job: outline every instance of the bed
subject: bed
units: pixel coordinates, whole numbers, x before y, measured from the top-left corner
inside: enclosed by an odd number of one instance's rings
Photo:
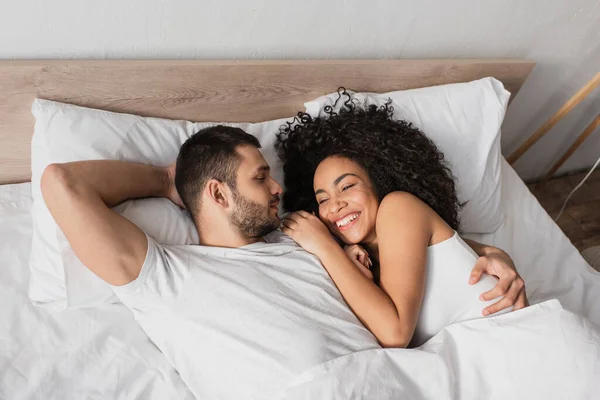
[[[45,399],[92,398],[137,399],[194,398],[177,373],[131,317],[131,313],[120,304],[54,313],[33,306],[27,298],[29,254],[32,230],[29,146],[33,123],[30,113],[31,103],[35,96],[85,106],[158,117],[189,120],[256,121],[289,116],[302,109],[303,102],[335,90],[341,85],[358,91],[381,92],[472,80],[494,75],[515,95],[534,66],[533,62],[518,60],[391,60],[387,61],[270,61],[260,62],[148,61],[0,62],[0,283],[0,399]],[[510,253],[527,285],[529,298],[532,304],[556,298],[564,308],[589,319],[593,324],[600,325],[600,274],[592,269],[542,208],[507,162],[502,161],[502,199],[508,216],[498,230],[489,234],[470,234],[470,238],[503,248]]]

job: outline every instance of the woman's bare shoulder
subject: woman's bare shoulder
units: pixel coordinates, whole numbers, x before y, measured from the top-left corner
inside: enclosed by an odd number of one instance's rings
[[[382,199],[377,212],[377,226],[386,226],[390,224],[396,225],[400,221],[407,223],[419,224],[420,225],[429,223],[433,217],[431,208],[416,196],[407,192],[396,191],[388,194]]]
[[[417,232],[414,228],[422,229],[429,234],[433,244],[454,234],[454,232],[434,210],[418,197],[406,192],[391,192],[381,201],[376,220],[376,228],[379,233],[392,233],[397,236],[400,228],[407,228],[413,232]]]
[[[424,212],[431,210],[429,206],[415,195],[407,192],[396,191],[388,194],[381,200],[378,212],[378,217],[382,212],[385,215],[391,213],[403,213]]]

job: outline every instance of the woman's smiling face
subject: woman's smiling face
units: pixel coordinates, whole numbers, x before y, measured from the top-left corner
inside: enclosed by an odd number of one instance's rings
[[[316,169],[313,181],[313,186],[318,207],[320,219],[325,223],[331,232],[347,244],[370,243],[376,238],[375,228],[379,201],[371,182],[366,171],[357,162],[342,156],[330,156],[321,162]]]

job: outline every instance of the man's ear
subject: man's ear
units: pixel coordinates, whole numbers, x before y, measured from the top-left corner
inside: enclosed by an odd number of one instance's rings
[[[230,204],[229,195],[230,194],[227,185],[223,182],[219,181],[215,179],[210,179],[207,184],[205,192],[213,203],[225,208],[229,207]]]

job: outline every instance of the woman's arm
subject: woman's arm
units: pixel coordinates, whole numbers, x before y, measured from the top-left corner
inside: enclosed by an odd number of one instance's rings
[[[397,333],[399,340],[406,345],[410,342],[417,324],[425,289],[427,247],[434,240],[443,240],[452,235],[452,231],[433,210],[416,197],[408,193],[395,192],[386,196],[382,201],[378,211],[376,224],[379,255],[380,273],[380,285],[382,289],[392,300],[397,311],[401,329]],[[447,229],[442,237],[436,238],[434,234],[434,227],[441,227]]]
[[[409,343],[412,336],[412,331],[409,335],[400,318],[396,306],[390,297],[358,268],[350,259],[341,247],[333,242],[315,253],[331,277],[346,302],[358,318],[373,334],[383,347],[406,347]]]
[[[381,277],[381,288],[374,284],[372,280],[365,276],[333,239],[324,224],[315,216],[304,212],[296,213],[284,221],[283,231],[289,235],[305,249],[318,257],[352,310],[366,327],[373,333],[383,347],[406,347],[412,338],[417,321],[424,292],[426,252],[431,236],[431,214],[434,212],[414,196],[402,193],[388,195],[381,203],[377,218],[377,234],[379,242],[379,249]]]

